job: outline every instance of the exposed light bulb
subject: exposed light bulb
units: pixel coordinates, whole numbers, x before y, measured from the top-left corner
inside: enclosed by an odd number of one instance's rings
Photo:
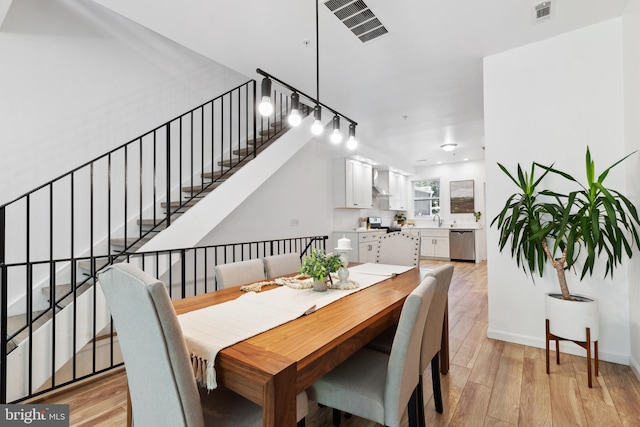
[[[311,133],[317,136],[317,135],[321,135],[323,132],[323,128],[322,124],[320,120],[316,119],[313,123],[311,127]]]
[[[294,127],[298,126],[301,122],[302,118],[298,110],[292,110],[288,117],[288,124]]]
[[[290,126],[295,127],[301,123],[302,119],[299,109],[299,96],[295,91],[291,96],[291,111],[288,118],[288,122]]]
[[[259,111],[262,116],[270,116],[273,112],[273,106],[271,103],[270,97],[268,96],[263,96],[258,108]]]
[[[271,81],[267,76],[262,80],[261,87],[261,101],[258,107],[259,113],[263,116],[270,116],[273,112],[273,107],[270,96],[271,94]]]
[[[349,124],[349,137],[346,145],[348,149],[353,150],[357,147],[357,141],[355,135],[355,125],[353,122]]]
[[[322,134],[324,129],[324,128],[321,121],[321,108],[318,104],[314,108],[314,117],[315,119],[311,127],[311,133],[317,136]]]
[[[332,142],[335,144],[339,144],[342,140],[342,135],[339,129],[334,129],[330,137],[331,142]]]
[[[340,132],[340,119],[338,115],[337,114],[333,117],[332,121],[333,125],[333,131],[330,137],[331,142],[335,144],[339,144],[342,140],[342,135]]]

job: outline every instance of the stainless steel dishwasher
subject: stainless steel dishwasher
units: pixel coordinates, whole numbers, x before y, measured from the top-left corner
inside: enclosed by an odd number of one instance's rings
[[[471,229],[452,229],[450,232],[450,260],[475,261],[475,232]]]

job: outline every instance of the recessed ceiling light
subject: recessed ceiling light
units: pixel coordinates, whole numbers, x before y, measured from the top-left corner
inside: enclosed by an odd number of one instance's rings
[[[441,164],[443,162],[439,161],[438,160],[437,164]]]
[[[457,144],[452,143],[448,143],[440,146],[444,151],[449,152],[453,151],[457,146]]]

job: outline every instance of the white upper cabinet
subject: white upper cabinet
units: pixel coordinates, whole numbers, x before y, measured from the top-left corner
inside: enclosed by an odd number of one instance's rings
[[[372,188],[372,166],[352,159],[335,159],[333,167],[333,184],[334,206],[338,208],[348,208],[369,209],[373,207]]]
[[[389,173],[389,183],[390,193],[392,196],[390,199],[390,210],[407,210],[407,176],[391,171]]]
[[[408,191],[407,184],[407,177],[399,173],[392,171],[378,171],[378,180],[380,185],[383,189],[388,190],[388,195],[385,195],[385,201],[380,204],[383,209],[396,210],[407,210]]]

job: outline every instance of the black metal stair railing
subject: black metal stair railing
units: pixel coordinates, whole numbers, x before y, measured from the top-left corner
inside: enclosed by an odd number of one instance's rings
[[[10,202],[0,206],[0,308],[1,312],[0,343],[0,403],[6,402],[7,354],[13,349],[10,345],[20,333],[31,341],[38,323],[51,318],[55,325],[56,313],[70,300],[75,301],[80,293],[93,286],[93,278],[97,270],[133,252],[209,192],[253,158],[287,129],[285,118],[289,111],[289,98],[284,94],[274,91],[275,108],[272,116],[264,119],[256,113],[256,82],[251,80],[64,174]],[[8,330],[8,320],[16,314],[24,316],[19,327]],[[28,361],[30,370],[34,351],[30,345]],[[51,342],[55,347],[55,334]]]
[[[297,253],[304,255],[314,248],[326,250],[328,236],[309,236],[272,240],[214,245],[156,251],[125,253],[109,256],[111,263],[118,261],[134,263],[149,274],[160,279],[167,285],[172,299],[176,300],[217,290],[218,286],[213,268],[215,265],[241,261],[286,253]],[[56,316],[52,317],[52,330],[48,349],[37,347],[30,350],[27,368],[25,375],[29,388],[22,396],[7,399],[8,384],[6,371],[17,368],[7,363],[7,354],[3,354],[1,369],[2,374],[1,391],[2,403],[16,403],[104,372],[122,365],[115,357],[116,353],[115,331],[112,322],[100,331],[95,327],[96,311],[96,299],[94,294],[92,312],[92,333],[90,345],[92,357],[90,369],[80,372],[80,362],[77,357],[78,348],[74,345],[70,362],[72,372],[65,375],[56,373],[56,341],[55,326]],[[45,386],[31,387],[35,360],[34,356],[49,353],[51,359],[45,362],[51,366],[52,375]],[[74,292],[66,297],[74,306],[74,337],[76,321],[79,316],[76,310],[79,294]],[[14,269],[20,269],[22,264],[6,264],[1,266],[2,278],[6,277]],[[76,259],[57,259],[52,263],[61,264],[72,262],[93,261],[90,257],[81,257]],[[102,350],[103,358],[97,357],[97,341],[102,338],[106,343],[106,350]],[[37,261],[32,263],[31,267],[46,266],[52,261]],[[94,282],[89,286],[94,287],[98,284]],[[105,361],[104,353],[109,354]],[[33,331],[29,329],[30,339]],[[51,290],[55,295],[55,287]]]

